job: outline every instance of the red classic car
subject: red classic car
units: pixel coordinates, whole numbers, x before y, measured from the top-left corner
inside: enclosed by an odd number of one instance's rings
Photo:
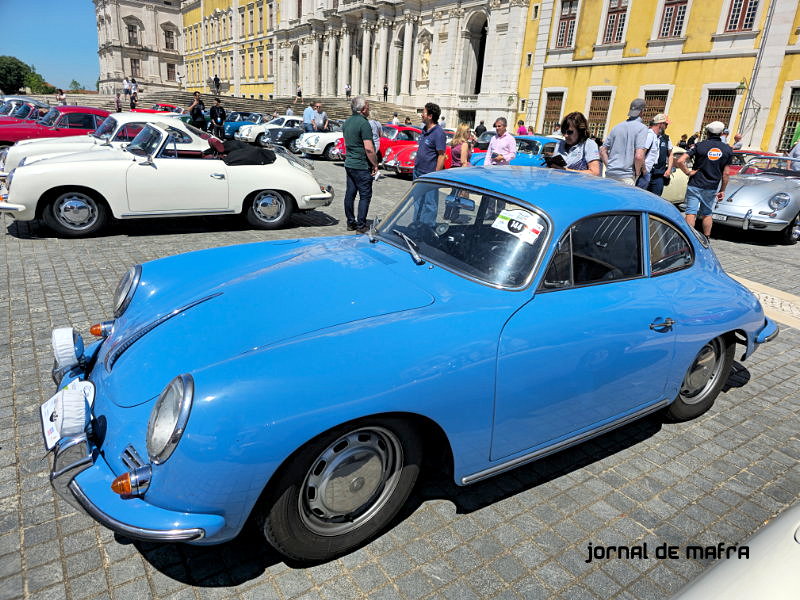
[[[183,108],[174,105],[161,103],[156,103],[150,109],[144,108],[140,108],[134,109],[130,112],[153,113],[173,113],[177,115],[183,114],[184,110]]]
[[[406,145],[395,145],[387,149],[383,156],[382,167],[398,174],[411,175],[414,167],[418,145],[404,144]],[[444,168],[449,169],[452,165],[452,159],[451,155],[452,147],[450,143],[454,135],[453,130],[445,130],[447,145],[445,151],[445,159]]]
[[[28,101],[16,102],[13,101],[9,103],[13,109],[7,114],[3,114],[0,118],[0,125],[17,124],[22,122],[39,120],[44,112],[49,111],[49,106],[39,102]]]
[[[410,145],[416,146],[419,135],[423,132],[416,127],[402,126],[398,126],[385,123],[382,127],[382,135],[380,139],[380,150],[378,154],[379,164],[388,150],[399,146]],[[343,160],[346,153],[346,148],[344,138],[340,138],[336,144],[336,151]]]
[[[0,127],[0,148],[9,146],[21,140],[46,137],[61,137],[79,135],[93,132],[105,119],[110,113],[105,110],[90,107],[70,106],[58,106],[50,109],[48,113],[37,121],[31,122],[21,122]]]
[[[737,175],[747,161],[753,158],[758,157],[781,156],[777,154],[769,152],[765,152],[757,148],[744,148],[734,150],[732,161],[728,168],[728,175]]]

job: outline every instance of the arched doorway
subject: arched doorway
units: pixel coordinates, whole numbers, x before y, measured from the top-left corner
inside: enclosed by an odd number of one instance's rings
[[[476,95],[481,92],[487,38],[488,24],[487,16],[483,13],[475,13],[468,22],[465,34],[463,89],[465,94]]]
[[[300,62],[299,58],[300,52],[298,45],[294,45],[292,49],[291,56],[291,80],[289,88],[292,92],[301,80],[300,75],[300,68],[299,64]]]
[[[405,90],[402,85],[402,69],[404,54],[404,46],[403,42],[405,33],[405,25],[397,30],[394,43],[397,48],[397,58],[395,63],[394,94],[407,93],[407,85]]]

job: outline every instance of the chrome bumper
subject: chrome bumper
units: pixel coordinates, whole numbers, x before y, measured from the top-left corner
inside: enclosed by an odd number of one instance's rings
[[[334,196],[334,190],[332,186],[328,185],[325,192],[323,193],[311,195],[305,195],[300,198],[304,204],[312,204],[316,206],[328,206],[333,202]]]
[[[752,229],[764,231],[780,231],[786,228],[789,223],[788,220],[777,218],[770,216],[771,212],[764,211],[760,212],[754,212],[752,208],[743,213],[739,212],[735,213],[725,210],[723,205],[715,209],[712,215],[712,218],[715,224],[748,230]]]

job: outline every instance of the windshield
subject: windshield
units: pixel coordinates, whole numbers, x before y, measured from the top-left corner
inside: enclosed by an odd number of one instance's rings
[[[105,119],[92,135],[97,138],[101,138],[110,139],[111,135],[113,134],[117,127],[117,121],[112,117],[110,116]]]
[[[60,115],[60,113],[56,108],[52,108],[38,121],[40,125],[47,126],[53,126]]]
[[[378,233],[380,238],[404,249],[412,244],[423,260],[429,260],[461,275],[501,287],[518,288],[527,284],[542,253],[549,228],[543,215],[536,210],[492,195],[455,186],[421,181],[414,184],[407,195],[380,226]]]
[[[800,159],[794,159],[786,157],[772,157],[762,156],[750,159],[744,167],[740,170],[740,175],[772,175],[800,177]]]
[[[394,140],[398,134],[398,130],[394,128],[390,127],[382,126],[382,136],[391,140]]]
[[[30,113],[32,112],[33,108],[31,105],[26,104],[22,104],[22,105],[18,107],[16,111],[13,113],[13,117],[22,119],[27,118]]]
[[[11,112],[15,105],[14,105],[13,101],[5,101],[0,108],[0,115],[7,115]]]
[[[280,117],[274,119],[268,122],[270,123],[267,124],[282,126],[284,122],[284,118]]]
[[[163,134],[157,128],[147,125],[133,140],[127,147],[128,151],[141,156],[151,156],[156,154],[161,142]]]
[[[494,131],[485,131],[478,137],[477,142],[478,143],[483,143],[488,144],[492,137],[494,137],[495,133]]]

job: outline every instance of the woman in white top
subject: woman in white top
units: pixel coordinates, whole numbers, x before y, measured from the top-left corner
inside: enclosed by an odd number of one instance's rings
[[[584,115],[579,112],[572,112],[563,119],[561,125],[561,132],[564,138],[559,144],[555,154],[562,156],[566,164],[566,169],[600,176],[600,158],[598,146],[588,135],[588,124]]]

